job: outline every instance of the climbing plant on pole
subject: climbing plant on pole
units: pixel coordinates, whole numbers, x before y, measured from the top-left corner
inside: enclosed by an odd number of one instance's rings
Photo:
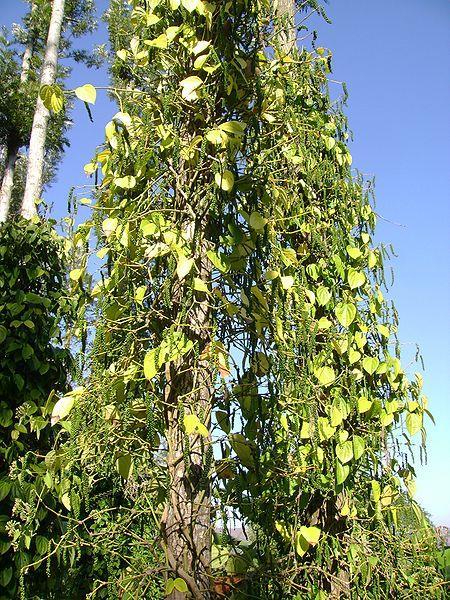
[[[370,201],[371,187],[352,171],[346,120],[339,105],[331,102],[327,88],[332,54],[321,47],[291,48],[291,32],[281,35],[287,16],[266,2],[209,3],[198,0],[112,1],[109,18],[114,55],[114,90],[120,109],[105,128],[106,139],[84,170],[95,177],[92,218],[80,226],[72,243],[83,246],[95,232],[97,258],[104,262],[92,294],[95,307],[91,318],[79,323],[80,334],[91,340],[77,394],[60,398],[52,412],[64,463],[53,469],[61,486],[66,480],[73,496],[66,506],[69,527],[59,547],[88,549],[95,556],[89,597],[128,597],[211,598],[222,592],[244,598],[443,598],[442,584],[434,554],[434,534],[412,495],[414,474],[410,450],[415,435],[424,435],[423,420],[428,413],[420,376],[409,382],[399,360],[396,313],[383,297],[385,250],[372,244],[376,215]],[[70,275],[74,292],[85,293],[89,253]],[[232,538],[233,519],[250,535],[245,545]],[[298,4],[298,11],[322,10],[312,1]],[[140,545],[151,559],[145,567]]]

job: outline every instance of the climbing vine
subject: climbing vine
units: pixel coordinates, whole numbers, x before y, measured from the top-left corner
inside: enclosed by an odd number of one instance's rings
[[[331,102],[328,90],[332,53],[315,45],[298,47],[286,56],[279,39],[285,22],[266,1],[236,1],[219,4],[194,0],[112,1],[108,17],[114,54],[112,70],[119,110],[105,127],[105,139],[84,171],[93,178],[92,215],[78,227],[70,243],[78,253],[78,265],[69,272],[73,295],[93,300],[76,329],[82,343],[76,388],[52,406],[57,461],[50,470],[67,492],[61,500],[67,523],[58,551],[85,572],[86,597],[206,598],[235,589],[235,597],[284,598],[444,598],[432,529],[414,498],[412,446],[429,414],[419,374],[409,381],[400,363],[396,312],[385,299],[384,262],[388,253],[372,243],[376,218],[369,184],[352,171],[346,120],[340,104]],[[248,540],[240,543],[232,536],[234,522],[242,527]],[[80,99],[95,102],[91,87],[85,86]],[[320,10],[314,2],[304,2],[298,11]]]

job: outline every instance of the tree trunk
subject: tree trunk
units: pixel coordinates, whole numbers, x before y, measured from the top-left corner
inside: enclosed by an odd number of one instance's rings
[[[277,37],[280,49],[282,50],[285,55],[291,54],[296,45],[295,10],[295,4],[294,0],[275,0],[274,5],[275,11],[279,21],[277,24],[278,33]]]
[[[0,191],[0,223],[5,222],[8,218],[10,210],[11,199],[14,181],[15,165],[18,157],[19,149],[19,145],[14,141],[10,141],[7,146],[6,153],[5,169],[3,175]],[[32,54],[32,43],[30,40],[25,49],[22,61],[21,75],[20,80],[23,85],[28,79]],[[33,4],[32,13],[36,7]]]
[[[49,113],[38,95],[31,134],[25,190],[21,208],[21,214],[25,219],[30,219],[37,214],[35,201],[39,198],[42,192],[42,185],[44,161],[45,145]],[[58,51],[63,20],[65,0],[53,0],[52,13],[49,28],[40,85],[51,85],[55,82],[58,58]]]
[[[195,406],[195,412],[210,431],[213,378],[211,362],[208,358],[202,358],[202,353],[206,353],[211,340],[210,323],[210,309],[207,302],[197,300],[189,315],[190,329],[189,338],[199,347],[200,357],[196,364],[191,352],[175,363],[169,363],[166,367],[167,386],[165,394],[168,448],[167,463],[170,480],[169,496],[162,520],[162,530],[166,545],[168,564],[173,578],[182,578],[189,588],[190,596],[197,600],[207,600],[212,597],[210,576],[211,540],[210,464],[212,460],[205,459],[208,455],[212,458],[211,438],[195,434],[189,436],[189,447],[185,447],[187,438],[183,425],[183,412],[189,413]],[[203,243],[201,252],[197,260],[201,278],[206,281],[211,278],[211,268],[206,255],[206,244]],[[187,594],[174,589],[168,596],[168,600],[185,600]],[[182,292],[181,284],[174,292],[175,302]]]
[[[15,166],[18,154],[18,149],[17,145],[15,145],[7,148],[7,154],[0,192],[0,223],[4,222],[8,219],[10,208],[11,197],[13,186]]]

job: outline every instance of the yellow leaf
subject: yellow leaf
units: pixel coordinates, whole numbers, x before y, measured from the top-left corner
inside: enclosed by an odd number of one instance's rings
[[[76,88],[75,93],[78,98],[83,101],[91,104],[95,104],[96,98],[97,93],[95,87],[90,84],[86,84]]]
[[[102,230],[106,237],[108,238],[113,234],[117,227],[118,223],[118,219],[116,218],[106,218],[102,223]]]
[[[209,291],[207,286],[206,283],[199,278],[198,277],[194,277],[194,289],[197,291],[203,292],[207,292]]]
[[[288,290],[293,287],[294,283],[294,278],[291,276],[282,276],[284,277],[280,277],[281,284],[284,290]]]
[[[195,76],[191,76],[181,81],[179,85],[182,87],[182,97],[188,101],[192,101],[198,99],[198,94],[197,90],[202,86],[203,82],[199,77]]]
[[[365,397],[360,397],[358,400],[358,412],[362,414],[366,412],[370,409],[372,405],[372,401]]]
[[[202,40],[203,41],[199,41],[192,49],[191,52],[196,56],[203,53],[210,45],[211,43],[210,41]]]
[[[128,53],[126,49],[122,49],[118,51],[116,53],[118,57],[119,58],[124,61],[127,59]]]
[[[77,268],[79,269],[73,269],[69,274],[69,278],[73,281],[77,281],[81,279],[82,279],[83,276],[85,271],[81,268]]]
[[[229,138],[228,138],[227,134],[218,129],[214,129],[207,132],[205,136],[208,141],[215,145],[219,145],[226,144]]]
[[[319,367],[314,370],[314,374],[318,380],[322,385],[327,386],[334,382],[335,378],[336,378],[334,370],[330,367],[326,366]]]
[[[305,539],[309,544],[314,545],[318,543],[321,534],[321,530],[317,527],[311,526],[312,527],[300,526],[300,533]]]
[[[151,47],[155,47],[160,49],[164,49],[168,47],[168,42],[166,34],[162,33],[164,34],[159,35],[158,37],[151,40],[144,40],[145,44]]]
[[[167,28],[165,34],[166,32],[167,39],[169,43],[174,40],[174,39],[180,30],[180,26],[171,26]]]
[[[191,270],[194,264],[194,259],[192,258],[187,258],[183,256],[178,260],[177,266],[177,270],[176,268],[177,275],[180,281],[184,279],[188,274]]]
[[[206,427],[199,419],[196,415],[192,414],[188,414],[183,416],[183,422],[186,433],[189,435],[196,433],[204,437],[208,437],[209,433]]]
[[[184,8],[189,12],[193,12],[196,8],[198,5],[200,0],[181,0],[181,3]]]
[[[114,184],[119,187],[125,189],[130,189],[136,186],[136,178],[133,176],[125,176],[123,177],[114,179]]]

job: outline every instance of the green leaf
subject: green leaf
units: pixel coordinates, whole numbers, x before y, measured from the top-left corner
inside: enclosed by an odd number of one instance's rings
[[[144,362],[143,366],[144,374],[147,380],[151,380],[155,377],[159,370],[159,365],[157,361],[157,353],[158,349],[150,349],[146,354],[144,358]]]
[[[300,532],[297,532],[295,539],[295,547],[296,551],[299,556],[302,556],[308,551],[310,544]]]
[[[330,416],[330,420],[332,427],[337,427],[342,424],[344,417],[343,413],[339,409],[338,407],[334,406],[331,407]]]
[[[408,413],[406,417],[406,426],[408,431],[411,436],[415,435],[421,429],[423,420],[421,414],[417,413]]]
[[[102,223],[102,230],[105,235],[107,239],[114,233],[117,228],[118,224],[118,219],[116,218],[106,218]]]
[[[206,253],[212,264],[220,271],[224,273],[228,271],[229,270],[229,266],[228,265],[224,260],[222,255],[220,256],[215,252],[212,250],[208,250],[207,253]]]
[[[84,102],[90,103],[91,104],[95,104],[97,94],[96,90],[94,86],[90,84],[85,84],[85,85],[78,87],[74,90],[77,97]]]
[[[180,592],[183,593],[187,593],[188,591],[188,587],[185,581],[184,580],[180,578],[176,578],[174,581],[174,588]]]
[[[133,471],[133,465],[132,458],[130,454],[121,454],[116,460],[116,469],[117,471],[123,479],[128,479],[131,475]]]
[[[10,480],[5,477],[0,480],[0,501],[2,501],[9,493],[11,489],[12,484]]]
[[[345,327],[349,327],[354,320],[357,312],[355,304],[341,302],[336,306],[335,311],[336,316],[341,325]]]
[[[361,286],[365,283],[366,279],[365,274],[361,271],[359,271],[355,269],[349,269],[348,274],[348,281],[351,289],[355,289]]]
[[[75,402],[75,397],[71,396],[64,396],[56,402],[52,412],[51,419],[51,423],[52,425],[56,424],[59,420],[63,419],[69,414],[73,407]]]
[[[3,569],[0,572],[0,586],[4,587],[4,588],[8,587],[8,586],[11,581],[13,573],[13,571],[12,567],[7,567],[9,568]]]
[[[363,455],[365,448],[365,439],[357,435],[354,435],[352,439],[353,447],[353,453],[355,460],[357,460]]]
[[[174,581],[172,578],[168,578],[170,579],[167,579],[165,587],[165,594],[168,596],[173,592],[174,588]]]
[[[134,296],[134,300],[139,304],[143,304],[142,303],[145,297],[147,289],[147,285],[143,285],[136,288]]]
[[[191,51],[194,56],[197,56],[204,53],[206,49],[210,46],[211,42],[212,41],[206,40],[201,40],[193,47]]]
[[[318,380],[321,385],[328,386],[335,381],[336,376],[333,368],[326,366],[321,367],[314,368],[314,374]]]
[[[245,132],[246,124],[242,122],[234,121],[230,121],[219,125],[219,129],[228,133],[231,133],[237,135],[241,135]]]
[[[224,411],[218,410],[215,413],[215,415],[216,419],[219,426],[226,434],[230,434],[231,426],[228,414]]]
[[[341,484],[345,481],[348,476],[350,472],[350,469],[348,465],[344,465],[342,464],[338,461],[336,461],[336,479],[337,485]]]
[[[204,437],[209,437],[209,432],[207,428],[199,419],[196,415],[192,414],[188,414],[183,416],[183,423],[186,433],[189,435],[196,433]]]
[[[229,138],[226,133],[223,132],[218,129],[213,129],[209,131],[208,131],[205,136],[207,140],[211,143],[215,145],[219,145],[226,144],[229,139]]]
[[[45,107],[49,110],[51,110],[56,113],[59,113],[62,109],[64,105],[64,95],[62,90],[59,86],[55,84],[56,85],[45,85],[41,86],[39,93],[41,99]]]
[[[255,463],[253,453],[253,447],[251,443],[245,439],[243,435],[235,433],[229,436],[231,446],[238,457],[240,461],[245,467],[250,468],[255,468]]]
[[[331,298],[332,295],[329,289],[323,286],[321,286],[316,290],[316,295],[317,301],[320,306],[324,306],[328,303]]]
[[[267,219],[265,218],[259,213],[255,211],[256,212],[252,212],[249,219],[249,223],[250,227],[258,231],[263,231],[265,226],[267,223]]]
[[[345,464],[352,460],[353,456],[353,447],[352,442],[348,441],[338,443],[336,446],[336,455],[339,459],[340,463]]]
[[[0,325],[0,344],[5,340],[8,334],[8,330],[2,325]]]
[[[348,352],[349,362],[351,365],[359,361],[361,357],[361,353],[358,351],[352,348],[350,348]]]
[[[336,139],[330,136],[324,139],[325,147],[328,149],[326,150],[331,150],[336,144]]]
[[[216,185],[226,192],[230,192],[234,186],[234,176],[232,172],[228,170],[224,170],[222,174],[219,172],[215,174],[215,181]]]
[[[371,375],[375,372],[379,365],[379,359],[375,357],[365,357],[362,362],[363,369],[370,375]]]

